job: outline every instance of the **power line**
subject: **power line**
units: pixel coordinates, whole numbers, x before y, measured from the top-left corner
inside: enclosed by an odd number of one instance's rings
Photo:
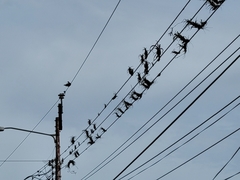
[[[123,100],[119,102],[119,103],[106,117],[98,126],[99,127],[100,127],[102,123],[106,121],[123,101],[131,92],[138,84],[138,82],[123,99]],[[165,35],[168,30],[176,20],[186,7],[189,3],[192,0],[189,0],[185,5],[177,16],[169,26],[167,29],[159,39],[157,42],[157,44],[164,35]],[[121,87],[116,94],[119,92],[128,81],[131,77],[131,75],[127,80]],[[105,108],[104,108],[92,122],[93,124],[95,121],[99,116]],[[108,126],[107,130],[119,119],[118,117],[110,126]],[[82,133],[75,139],[78,140],[83,133]],[[154,49],[150,49],[152,50],[148,51],[148,56],[150,53],[150,52]],[[66,152],[67,149],[73,145],[71,145],[62,153]],[[111,99],[108,104],[106,104],[107,107],[108,105],[113,99]],[[138,67],[135,71],[140,67],[141,63],[140,63]],[[85,151],[88,149],[83,150]],[[89,127],[88,125],[87,129]],[[86,139],[83,141],[84,142]]]
[[[23,144],[26,139],[30,136],[31,132],[30,131],[27,135],[18,145],[8,156],[0,165],[0,169],[6,161],[14,154],[19,147]],[[43,120],[50,112],[55,106],[58,102],[58,99],[47,112],[42,118],[34,127],[32,130],[33,132],[36,128]]]
[[[103,120],[103,121],[99,126],[113,113],[116,108]],[[107,130],[108,129],[116,122],[118,118],[114,121],[113,122],[110,126],[108,126]],[[205,4],[205,2],[203,5],[197,12],[193,17],[193,19],[196,15]],[[210,17],[209,18],[216,12],[214,11]],[[121,104],[122,101],[121,101],[118,105]],[[193,36],[198,32],[199,31],[197,31]],[[168,63],[167,67],[169,65]],[[165,66],[164,70],[166,68]],[[83,150],[86,151],[86,150],[87,149]],[[81,136],[83,133],[80,135]],[[186,26],[185,27],[186,29]],[[170,46],[169,45],[169,47],[170,47]],[[131,91],[130,90],[130,92],[131,92]],[[126,96],[125,97],[126,99]],[[117,107],[118,107],[119,106],[117,106]],[[90,146],[89,145],[89,147],[90,147]]]
[[[88,59],[88,58],[92,52],[96,45],[102,35],[111,19],[119,5],[121,1],[122,0],[119,0],[117,4],[111,14],[103,28],[96,40],[89,52],[83,62],[75,75],[72,80],[71,83],[73,82],[81,70],[84,65]]]
[[[240,149],[240,147],[238,147],[238,148],[234,153],[232,156],[227,162],[217,173],[214,177],[213,180],[216,179],[216,178],[222,171],[229,163],[234,157],[238,152]]]
[[[171,108],[155,122],[142,133],[134,140],[117,154],[106,163],[100,168],[93,173],[92,172],[92,176],[94,174],[109,163],[118,156],[124,151],[128,148],[134,143],[142,136],[161,120],[164,117],[178,105],[188,96],[201,84],[214,72],[224,63],[221,63],[218,67],[213,70],[210,74],[199,83],[189,92],[180,100]],[[167,104],[163,106],[163,108],[162,108],[156,113],[138,130],[129,138],[118,148],[109,156],[102,162],[104,162],[112,155],[116,152],[125,144],[135,135],[148,123],[159,113],[163,110],[164,106],[165,107],[171,102],[168,102]],[[196,78],[196,75],[181,91],[174,96],[174,98],[187,86]],[[236,53],[237,50],[229,56],[224,62],[226,62],[232,55]],[[218,54],[217,58],[219,56]],[[207,67],[203,68],[206,69],[206,68]],[[201,73],[203,71],[202,69]],[[89,175],[88,177],[90,177]]]
[[[240,129],[239,127],[238,129],[237,129],[226,136],[215,143],[199,153],[186,161],[173,169],[170,171],[166,173],[160,177],[155,180],[158,180],[162,178],[171,173],[182,166],[194,159],[205,152],[210,149],[224,140],[228,138],[232,135],[239,131]]]
[[[176,118],[157,136],[149,145],[145,148],[130,162],[118,175],[114,177],[114,180],[120,176],[123,172],[137,160],[141,155],[157,141],[162,135],[163,134],[180,118],[196,101],[213,85],[231,66],[237,61],[240,56],[240,55],[232,61],[215,79],[192,101]]]
[[[240,174],[240,171],[232,175],[227,178],[223,179],[226,180],[230,179],[234,177],[235,177],[235,176]]]
[[[111,19],[118,7],[121,1],[122,0],[119,0],[117,4],[111,14],[103,28],[96,40],[93,45],[86,57],[81,65],[73,78],[70,83],[72,84],[73,82],[76,78],[79,73],[88,59],[90,55],[95,47],[100,38],[105,30]],[[34,128],[33,130],[38,126],[45,117],[53,108],[56,104],[57,104],[58,100],[47,113],[41,120]],[[64,92],[65,93],[67,92],[70,86],[69,87],[68,86]],[[9,155],[8,159],[10,157]],[[1,168],[1,164],[0,166]],[[25,139],[24,140],[25,142]]]
[[[120,178],[121,179],[122,179],[127,176],[131,174],[148,163],[150,162],[157,157],[170,148],[174,145],[181,141],[182,140],[186,137],[188,136],[197,129],[213,118],[215,116],[223,110],[228,106],[238,99],[240,96],[239,96],[236,98],[221,109],[217,112],[211,116],[206,120],[192,130],[183,136],[166,148],[139,166],[130,172]],[[131,179],[136,176],[145,171],[151,167],[152,167],[177,150],[184,145],[190,142],[191,141],[206,130],[216,123],[228,114],[233,110],[240,105],[240,103],[239,103],[236,105],[212,123],[196,134],[188,140],[182,144],[171,151],[166,155],[149,166],[145,168],[139,172],[135,175],[130,178]]]
[[[75,79],[88,59],[89,57],[96,45],[102,35],[111,19],[119,5],[121,1],[122,0],[119,0],[117,4],[111,14],[102,30],[96,40],[92,47],[87,55],[85,59],[81,65],[77,72],[73,78],[71,82],[72,83]],[[71,146],[70,146],[65,150],[64,150],[62,154],[68,150]],[[83,134],[82,132],[76,140]],[[95,120],[98,116],[92,121],[94,122]],[[107,105],[112,101],[110,100]],[[101,114],[104,109],[100,112]],[[66,92],[68,89],[67,87]],[[87,129],[89,127],[88,125]]]
[[[169,101],[143,125],[132,135],[119,147],[112,153],[101,163],[89,173],[85,176],[82,178],[84,178],[88,175],[98,167],[102,164],[108,159],[122,147],[132,138],[145,126],[158,114],[175,98],[188,86],[208,67],[212,63],[231,45],[239,36],[238,36],[223,50],[206,66],[188,83]],[[233,52],[227,59],[216,68],[205,78],[199,83],[188,93],[171,108],[154,123],[149,127],[140,135],[122,150],[117,154],[101,167],[89,176],[88,177],[88,178],[97,172],[109,163],[124,151],[131,145],[134,143],[142,136],[154,126],[158,122],[164,117],[177,106],[181,102],[189,95],[201,84],[214,72],[225,62],[233,55],[239,50],[239,48]]]

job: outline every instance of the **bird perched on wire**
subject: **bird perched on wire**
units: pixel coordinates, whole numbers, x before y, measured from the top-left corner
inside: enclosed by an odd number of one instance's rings
[[[104,134],[107,130],[104,128],[103,127],[99,128],[103,131]]]
[[[68,81],[65,85],[64,83],[64,86],[69,87],[71,86],[71,82]]]

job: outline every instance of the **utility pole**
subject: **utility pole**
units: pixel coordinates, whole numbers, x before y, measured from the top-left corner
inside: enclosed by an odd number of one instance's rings
[[[61,168],[60,151],[60,132],[62,129],[62,120],[63,108],[63,104],[62,100],[64,99],[64,94],[62,93],[58,95],[60,100],[60,103],[58,105],[58,118],[57,116],[55,120],[56,122],[56,137],[55,141],[56,145],[56,151],[55,168],[55,180],[61,180]]]

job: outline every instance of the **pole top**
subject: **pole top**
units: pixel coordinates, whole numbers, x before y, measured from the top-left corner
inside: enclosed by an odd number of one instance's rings
[[[61,93],[57,96],[59,96],[59,99],[64,99],[64,95],[65,97],[64,93]]]

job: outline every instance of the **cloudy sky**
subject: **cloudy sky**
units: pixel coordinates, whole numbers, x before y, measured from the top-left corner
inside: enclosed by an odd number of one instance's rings
[[[94,1],[34,0],[0,0],[0,81],[1,85],[0,104],[0,127],[15,127],[49,133],[55,133],[55,119],[58,115],[58,94],[66,91],[63,103],[63,129],[61,133],[61,158],[65,160],[62,165],[62,179],[78,180],[83,179],[113,179],[158,136],[162,133],[171,122],[178,120],[169,128],[128,168],[118,178],[128,174],[123,179],[184,179],[212,179],[231,158],[234,157],[216,178],[222,180],[239,172],[240,153],[238,152],[240,131],[239,114],[240,66],[238,59],[193,105],[189,106],[204,89],[232,62],[239,56],[239,10],[240,2],[233,0],[227,0],[214,12],[209,4],[202,0],[181,1],[165,0]],[[47,165],[48,161],[55,158],[55,145],[51,137],[10,130],[6,130],[0,134],[0,169],[1,179],[23,180],[27,177],[45,180],[52,174],[51,167]],[[150,70],[145,77],[154,83],[147,89],[137,82],[137,73],[144,77],[144,64],[140,65],[140,59],[144,48],[149,52],[146,61]],[[92,129],[94,123],[98,127],[91,136],[95,144],[88,145],[89,139],[82,133],[85,128]],[[193,23],[208,20],[205,27],[198,31],[185,23],[192,18]],[[180,46],[183,42],[175,36],[178,32],[186,39],[190,39],[186,54]],[[154,47],[156,43],[161,44],[163,54],[159,62],[154,59],[156,51]],[[134,91],[142,94],[142,98],[135,101],[129,97]],[[180,141],[178,140],[205,121],[203,125]],[[77,158],[69,153],[73,147],[80,154]],[[135,72],[131,79],[128,71],[129,66]],[[66,167],[70,160],[74,160],[75,166]],[[73,83],[68,89],[63,85],[68,81]],[[70,140],[74,135],[76,142],[72,147]],[[123,100],[132,104],[127,110]],[[139,166],[155,156],[153,160],[139,168]],[[211,148],[210,147],[228,135],[228,137]],[[88,118],[95,122],[88,127]],[[209,149],[190,161],[189,160],[208,148]],[[181,51],[176,57],[171,51]],[[109,19],[110,20],[100,37],[99,36]],[[240,175],[235,175],[232,180],[239,179]],[[186,4],[184,11],[175,19]],[[102,137],[96,140],[97,134]],[[117,92],[117,98],[112,99]],[[116,117],[115,111],[121,118]],[[190,138],[194,139],[185,144]],[[179,116],[188,107],[187,111]],[[101,128],[107,129],[104,133]],[[223,62],[222,66],[215,70]],[[174,169],[184,163],[181,167]],[[229,47],[223,51],[231,43]]]

